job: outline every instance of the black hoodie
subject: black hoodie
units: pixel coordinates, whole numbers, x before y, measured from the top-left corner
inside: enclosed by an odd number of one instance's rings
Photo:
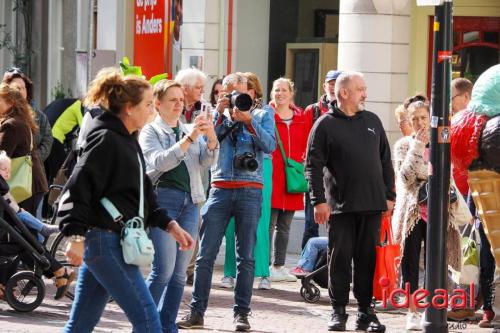
[[[86,144],[82,149],[80,158],[62,193],[57,217],[62,233],[66,235],[84,235],[89,228],[94,227],[121,232],[120,224],[115,223],[100,203],[101,198],[107,197],[124,217],[124,221],[138,215],[140,178],[139,177],[139,165],[137,154],[139,153],[143,163],[145,201],[144,218],[146,226],[158,226],[164,230],[172,219],[166,215],[165,211],[158,207],[150,179],[146,176],[144,159],[139,145],[134,134],[130,134],[120,119],[109,112],[105,112],[93,120],[92,126],[87,137]]]
[[[361,111],[350,117],[338,109],[335,101],[330,106],[330,110],[316,121],[309,137],[306,164],[306,176],[310,184],[311,200],[313,205],[327,202],[323,181],[323,167],[327,167],[331,174],[329,190],[331,197],[330,203],[333,209],[333,213],[362,212],[371,212],[387,210],[386,200],[394,200],[394,173],[391,160],[390,147],[384,129],[380,120],[374,113],[367,111]]]

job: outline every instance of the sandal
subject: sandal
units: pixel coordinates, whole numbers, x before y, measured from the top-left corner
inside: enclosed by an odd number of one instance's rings
[[[64,269],[64,273],[62,276],[56,277],[56,289],[57,287],[56,293],[54,297],[55,300],[58,300],[65,296],[67,292],[69,287],[74,279],[75,279],[76,274],[73,270],[72,272],[68,274],[67,268]],[[62,280],[65,279],[66,283],[62,285],[58,286],[57,285],[57,280]]]

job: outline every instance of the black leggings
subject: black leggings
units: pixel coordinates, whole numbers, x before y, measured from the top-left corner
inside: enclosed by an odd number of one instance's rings
[[[420,219],[416,224],[406,239],[401,263],[402,281],[402,288],[404,289],[406,281],[410,283],[410,293],[412,293],[418,288],[419,276],[419,265],[422,242],[424,242],[424,250],[425,248],[427,223],[423,220]]]

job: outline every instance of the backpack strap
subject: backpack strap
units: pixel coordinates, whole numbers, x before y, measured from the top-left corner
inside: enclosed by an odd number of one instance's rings
[[[319,103],[320,102],[313,104],[313,124],[321,115]]]

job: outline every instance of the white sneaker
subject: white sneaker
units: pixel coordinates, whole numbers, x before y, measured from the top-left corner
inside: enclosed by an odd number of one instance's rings
[[[406,328],[407,330],[420,331],[422,330],[421,321],[420,315],[418,313],[414,312],[409,312],[406,316]]]
[[[270,290],[271,288],[271,280],[267,277],[262,277],[259,283],[258,288],[260,290]]]
[[[280,267],[271,266],[270,269],[270,277],[269,277],[272,282],[278,282],[285,281],[285,277]]]
[[[233,277],[225,276],[221,279],[221,282],[220,287],[223,288],[229,289],[233,289],[235,284],[234,279]]]
[[[291,274],[288,269],[284,266],[282,266],[281,269],[282,273],[284,277],[284,281],[289,282],[295,282],[297,281],[297,277],[296,276]]]
[[[293,282],[297,281],[297,278],[293,275],[289,273],[288,269],[285,268],[287,267],[281,266],[271,266],[270,271],[270,280],[274,282]]]

